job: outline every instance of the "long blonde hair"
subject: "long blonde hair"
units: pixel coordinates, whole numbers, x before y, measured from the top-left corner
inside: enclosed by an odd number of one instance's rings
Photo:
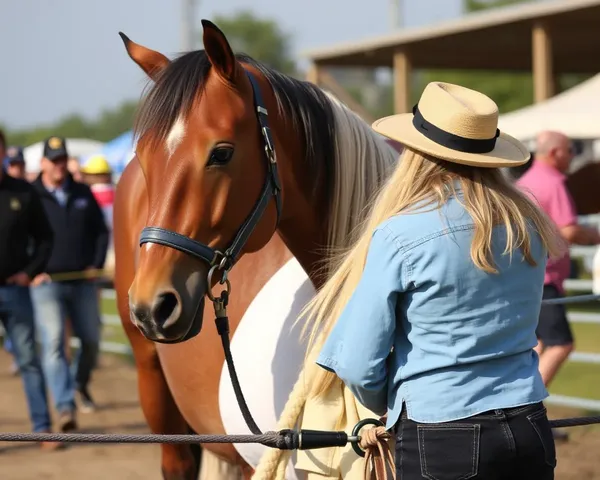
[[[370,211],[357,233],[353,245],[345,251],[333,255],[328,261],[327,271],[332,272],[326,282],[304,309],[301,317],[308,320],[304,328],[309,337],[307,362],[314,361],[314,350],[320,347],[345,307],[359,281],[363,271],[372,235],[378,224],[399,213],[408,214],[414,206],[437,208],[445,203],[451,195],[456,195],[455,184],[459,182],[463,195],[463,205],[474,221],[474,233],[470,251],[471,259],[478,268],[490,273],[497,273],[492,254],[492,230],[497,225],[504,225],[507,233],[505,253],[511,254],[513,250],[520,249],[529,265],[537,265],[531,251],[531,225],[540,237],[543,245],[551,256],[557,256],[564,251],[565,246],[553,223],[529,198],[508,182],[499,169],[467,166],[433,158],[406,148],[394,172],[371,203]],[[323,394],[339,379],[332,373],[319,368],[311,388],[311,395],[318,396]]]

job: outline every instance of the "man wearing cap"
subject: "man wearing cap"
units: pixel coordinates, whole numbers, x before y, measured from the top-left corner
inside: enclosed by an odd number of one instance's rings
[[[34,432],[50,432],[51,422],[47,400],[45,382],[39,357],[36,350],[34,318],[29,287],[31,280],[44,270],[50,255],[53,243],[53,233],[37,193],[33,187],[22,179],[13,178],[2,168],[0,172],[0,320],[12,345],[12,351],[20,371]],[[5,138],[0,130],[0,157],[5,158]],[[55,448],[57,443],[42,443],[43,448]]]
[[[23,153],[23,148],[14,146],[8,148],[6,152],[6,157],[4,163],[6,171],[11,177],[21,179],[25,179],[25,159]]]
[[[67,169],[68,155],[65,139],[58,137],[51,137],[45,141],[40,176],[32,183],[40,195],[55,236],[54,247],[45,272],[38,279],[39,285],[32,289],[32,297],[42,345],[42,361],[51,391],[62,420],[76,429],[74,389],[79,391],[82,411],[94,410],[94,403],[87,387],[99,352],[100,329],[100,317],[97,287],[95,280],[105,261],[108,239],[108,232],[102,212],[88,186],[74,180]],[[64,345],[65,325],[68,315],[75,335],[81,342],[74,379],[70,373]]]

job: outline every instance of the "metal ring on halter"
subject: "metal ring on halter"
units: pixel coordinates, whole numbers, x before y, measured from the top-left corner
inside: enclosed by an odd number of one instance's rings
[[[211,301],[215,302],[216,298],[213,294],[211,284],[212,286],[212,277],[215,271],[220,270],[220,265],[214,265],[209,271],[207,278],[207,295]],[[219,283],[221,284],[225,284],[227,293],[229,295],[231,291],[231,285],[229,280],[228,280],[226,275],[227,271],[225,270],[222,278]]]
[[[351,436],[359,438],[359,441],[355,442],[352,442],[352,447],[356,454],[362,457],[365,457],[365,452],[359,447],[360,439],[359,432],[364,426],[369,425],[380,426],[384,426],[384,423],[380,420],[372,418],[368,418],[360,421],[355,425],[352,431]]]

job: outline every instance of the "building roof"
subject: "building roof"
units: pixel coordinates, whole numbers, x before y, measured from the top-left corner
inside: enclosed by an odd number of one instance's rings
[[[543,20],[549,25],[552,39],[554,68],[555,72],[584,73],[597,73],[600,69],[600,44],[597,40],[600,21],[600,0],[552,0],[525,4],[473,13],[459,19],[448,21],[425,27],[405,29],[386,35],[302,52],[302,56],[322,65],[374,67],[392,66],[394,52],[403,48],[409,53],[413,68],[435,68],[530,71],[532,66],[531,29],[535,21]]]

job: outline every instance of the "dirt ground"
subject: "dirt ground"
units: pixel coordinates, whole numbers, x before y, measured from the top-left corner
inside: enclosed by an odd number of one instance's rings
[[[0,479],[5,480],[56,480],[60,479],[113,480],[160,480],[160,454],[158,445],[111,445],[73,444],[62,451],[42,452],[36,444],[14,443],[0,443]],[[81,433],[144,433],[148,432],[138,401],[135,369],[123,360],[112,356],[104,356],[101,360],[101,366],[95,373],[91,389],[99,407],[98,412],[78,415]],[[0,432],[26,432],[30,430],[21,380],[9,374],[9,356],[3,350],[0,354]]]
[[[0,479],[5,480],[69,480],[74,479],[99,480],[161,480],[159,447],[154,445],[98,445],[76,444],[62,451],[50,452],[41,452],[35,444],[0,443]],[[135,369],[124,360],[110,356],[104,356],[93,380],[93,392],[100,407],[96,413],[80,415],[79,419],[82,432],[91,433],[143,433],[148,431],[138,404]],[[557,445],[558,455],[557,480],[600,480],[600,427],[577,427],[569,429],[571,436],[569,442]],[[20,378],[9,375],[9,357],[3,350],[0,354],[0,431],[25,432],[30,430]],[[549,408],[551,419],[586,414],[569,409]]]

